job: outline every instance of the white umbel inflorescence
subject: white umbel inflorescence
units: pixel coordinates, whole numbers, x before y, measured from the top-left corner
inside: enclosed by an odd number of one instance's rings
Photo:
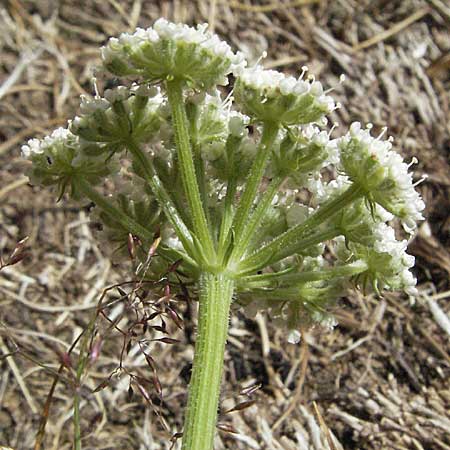
[[[382,140],[381,138],[385,130],[376,138],[370,135],[371,125],[364,130],[358,121],[351,125],[349,133],[339,140],[339,147],[341,151],[341,159],[344,170],[350,178],[361,183],[372,196],[374,200],[386,209],[400,218],[406,231],[410,232],[416,228],[416,223],[424,218],[421,212],[425,209],[425,204],[416,190],[413,182],[412,173],[408,171],[410,165],[406,164],[398,153],[392,150],[392,139]]]
[[[284,96],[292,95],[297,96],[302,96],[305,94],[310,94],[314,96],[319,104],[325,107],[327,112],[331,112],[336,106],[333,98],[325,93],[321,83],[312,79],[308,80],[303,79],[303,74],[296,78],[292,76],[286,76],[284,73],[273,70],[267,70],[261,66],[257,66],[243,70],[239,80],[248,88],[254,89],[259,91],[268,97],[273,97],[281,95]]]
[[[153,28],[159,39],[171,39],[175,41],[199,44],[201,48],[219,57],[229,60],[231,64],[230,70],[236,75],[240,73],[246,64],[243,53],[240,52],[234,53],[228,43],[222,40],[215,34],[211,33],[207,30],[208,24],[199,24],[196,28],[190,27],[184,24],[177,24],[170,22],[163,18],[156,20]]]
[[[111,38],[102,50],[103,66],[112,75],[125,80],[124,85],[105,90],[101,95],[94,79],[95,97],[81,96],[80,115],[69,122],[69,129],[59,128],[43,140],[32,139],[22,147],[22,155],[29,160],[31,182],[56,188],[60,198],[67,191],[76,201],[86,196],[105,211],[98,215],[109,241],[128,251],[138,264],[136,274],[147,274],[155,279],[165,279],[180,263],[187,288],[198,294],[199,275],[220,260],[224,277],[233,279],[236,301],[252,313],[264,310],[288,332],[288,342],[297,343],[304,328],[317,324],[331,330],[337,323],[329,311],[352,284],[380,293],[384,289],[402,289],[412,296],[417,293],[413,268],[415,258],[407,253],[408,240],[397,239],[391,222],[395,217],[410,232],[422,218],[424,203],[416,191],[409,165],[392,148],[392,140],[370,135],[372,126],[363,127],[356,121],[344,137],[332,140],[333,126],[325,130],[328,114],[340,107],[314,76],[306,77],[307,67],[296,77],[256,65],[247,69],[245,58],[203,25],[192,27],[159,19],[149,28]],[[230,73],[236,77],[232,92],[223,98],[218,87],[227,84]],[[110,197],[102,199],[94,187],[105,183],[114,188]],[[156,249],[156,236],[161,237],[161,245]],[[156,250],[161,258],[150,258]]]
[[[226,84],[226,77],[230,72],[238,76],[247,64],[241,52],[234,53],[229,45],[214,34],[207,30],[207,24],[200,24],[196,28],[181,24],[172,23],[162,18],[156,21],[152,27],[146,29],[138,28],[133,34],[123,33],[117,38],[111,38],[106,46],[101,49],[103,62],[110,71],[119,75],[142,75],[148,78],[163,79],[167,77],[181,78],[196,83],[210,85],[215,83]]]
[[[69,137],[74,137],[70,131],[66,128],[60,127],[52,132],[51,136],[47,136],[40,140],[35,138],[29,140],[26,145],[21,146],[22,156],[27,159],[31,159],[33,155],[42,154],[46,151],[45,150],[57,144],[65,143]]]

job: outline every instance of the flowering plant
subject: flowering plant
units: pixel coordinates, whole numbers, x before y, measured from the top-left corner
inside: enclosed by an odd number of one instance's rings
[[[33,183],[56,187],[59,199],[66,193],[76,199],[88,198],[94,203],[108,240],[119,249],[126,248],[129,235],[143,243],[137,255],[141,277],[175,277],[199,299],[198,329],[182,446],[186,450],[211,450],[213,442],[230,308],[241,308],[250,314],[265,310],[286,330],[288,341],[298,342],[301,328],[317,325],[334,327],[332,306],[351,287],[367,290],[402,289],[413,296],[416,282],[410,271],[415,259],[406,253],[407,240],[397,240],[393,221],[400,221],[409,235],[422,218],[423,202],[415,189],[409,167],[392,148],[392,139],[382,140],[385,131],[373,138],[370,128],[354,122],[345,136],[332,140],[325,116],[338,106],[317,80],[302,73],[299,79],[257,66],[248,68],[242,54],[233,52],[227,44],[201,26],[193,28],[159,19],[151,28],[111,39],[102,50],[103,68],[130,83],[81,100],[80,115],[42,140],[32,139],[21,151],[31,161],[30,178]],[[108,179],[115,187],[113,195],[103,196],[97,186]],[[224,97],[219,87],[227,85],[230,74],[235,78],[233,93]],[[177,274],[164,270],[171,265],[178,265]],[[149,255],[156,255],[148,266]]]

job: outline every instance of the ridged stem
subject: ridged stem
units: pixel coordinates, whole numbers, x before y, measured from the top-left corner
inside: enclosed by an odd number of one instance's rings
[[[188,402],[183,433],[182,450],[212,450],[215,433],[221,381],[223,369],[224,350],[228,332],[229,314],[234,286],[233,281],[222,274],[202,273],[199,282],[199,306],[198,325],[193,366],[188,396]]]
[[[182,182],[184,190],[192,217],[194,231],[209,262],[215,259],[215,251],[211,234],[208,225],[205,211],[206,205],[203,205],[198,184],[189,134],[189,125],[184,103],[183,98],[183,84],[177,80],[166,82],[168,100],[171,108],[173,129],[174,129],[177,152]]]
[[[278,132],[279,126],[275,123],[264,123],[263,132],[256,156],[249,173],[245,188],[236,211],[231,229],[238,240],[247,222],[263,176],[272,148]]]
[[[254,236],[274,198],[284,180],[284,177],[275,177],[270,183],[264,193],[259,200],[258,205],[247,222],[245,227],[242,231],[241,235],[236,236],[236,242],[230,258],[230,264],[232,265],[237,264],[240,259],[248,250],[250,241]]]

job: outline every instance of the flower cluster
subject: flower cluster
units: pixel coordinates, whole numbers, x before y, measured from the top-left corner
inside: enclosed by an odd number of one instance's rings
[[[288,342],[297,343],[301,337],[300,330],[316,325],[331,329],[337,324],[329,309],[334,303],[335,298],[345,293],[343,281],[338,277],[334,279],[322,280],[298,280],[288,288],[279,287],[276,292],[271,294],[266,290],[258,293],[262,299],[247,293],[242,293],[240,299],[245,304],[244,311],[252,318],[258,311],[267,311],[277,325],[288,330]],[[322,256],[311,257],[307,256],[298,263],[290,262],[292,270],[289,274],[302,273],[317,273],[322,270],[327,270],[327,263]]]
[[[222,101],[220,91],[215,91],[214,95],[206,94],[200,94],[193,96],[188,100],[187,107],[187,113],[191,128],[191,139],[195,148],[201,151],[202,157],[206,160],[213,161],[219,157],[223,153],[228,135],[228,125],[231,114],[231,104]]]
[[[356,286],[379,293],[384,289],[402,289],[414,296],[416,281],[411,271],[415,259],[406,253],[407,241],[396,238],[394,219],[399,219],[410,233],[422,217],[424,203],[415,189],[409,167],[392,148],[392,141],[372,136],[369,128],[363,129],[358,122],[351,125],[349,132],[339,139],[330,139],[332,129],[326,129],[326,115],[338,106],[314,77],[304,78],[304,72],[297,78],[258,66],[247,68],[243,57],[201,25],[194,28],[160,19],[150,28],[112,38],[102,50],[103,66],[115,75],[134,79],[137,83],[106,90],[92,98],[82,97],[79,116],[69,122],[69,129],[60,129],[40,141],[33,139],[23,147],[23,155],[32,161],[30,176],[34,183],[57,186],[61,195],[66,191],[77,198],[84,194],[96,204],[106,239],[125,254],[136,244],[139,251],[132,252],[137,264],[146,264],[155,234],[159,241],[157,266],[145,273],[155,274],[170,264],[181,267],[175,278],[194,290],[202,272],[221,272],[233,278],[235,302],[250,310],[265,310],[289,331],[290,340],[296,341],[299,329],[317,323],[328,327],[334,324],[330,309],[349,287]],[[225,97],[216,86],[225,84],[229,73],[236,77],[233,93]],[[112,195],[103,198],[97,186],[108,177]]]
[[[67,129],[59,128],[42,140],[34,139],[29,140],[27,144],[22,146],[22,155],[33,163],[28,173],[31,183],[47,186],[56,186],[59,199],[68,188],[74,198],[80,198],[81,194],[77,188],[76,179],[81,176],[93,185],[99,184],[105,178],[118,170],[117,161],[111,157],[107,162],[104,158],[94,157],[87,158],[80,149],[79,139]]]
[[[379,204],[396,216],[400,218],[406,230],[411,231],[415,229],[417,221],[423,220],[422,212],[425,206],[412,181],[412,174],[408,171],[409,167],[403,160],[399,154],[391,150],[392,146],[391,140],[382,140],[381,135],[375,139],[370,133],[370,128],[362,129],[360,123],[356,122],[351,125],[349,133],[339,140],[339,146],[342,164],[342,168],[352,181],[358,182],[366,191],[370,199]]]
[[[190,125],[191,138],[194,150],[200,152],[202,158],[206,163],[206,168],[209,177],[216,178],[223,181],[228,181],[232,175],[239,180],[244,180],[257,150],[256,141],[250,137],[248,129],[249,119],[248,117],[233,109],[232,96],[227,96],[224,100],[220,91],[216,91],[212,94],[199,94],[188,97],[186,106],[187,114]]]
[[[139,28],[132,34],[124,33],[118,38],[111,38],[106,46],[102,48],[102,57],[106,68],[112,73],[119,76],[143,77],[147,81],[173,79],[185,80],[194,87],[208,88],[217,84],[227,84],[226,76],[230,73],[239,74],[245,66],[245,61],[242,53],[234,53],[226,42],[220,40],[218,36],[208,32],[205,24],[192,28],[182,24],[175,24],[159,18],[152,27],[145,30]]]
[[[165,126],[164,99],[158,88],[150,88],[144,85],[139,86],[135,85],[131,89],[124,86],[119,86],[113,89],[106,90],[103,98],[97,95],[93,98],[81,96],[80,115],[70,121],[70,129],[72,133],[80,137],[81,144],[84,152],[95,155],[105,152],[112,153],[123,150],[131,139],[138,143],[151,141],[156,134],[160,135],[161,129]]]
[[[307,124],[319,121],[336,107],[333,98],[324,93],[321,82],[303,80],[302,76],[297,79],[272,70],[266,70],[259,66],[252,68],[245,69],[238,78],[235,87],[235,95],[237,103],[242,107],[245,114],[262,122],[276,122],[288,125]]]
[[[274,148],[272,159],[274,175],[292,177],[298,186],[305,178],[309,178],[309,174],[314,173],[319,173],[320,169],[325,166],[336,163],[338,159],[336,143],[331,140],[328,132],[312,125],[308,125],[303,127],[291,127],[283,133],[281,133],[279,145]]]
[[[367,202],[361,200],[337,214],[333,220],[341,233],[341,237],[337,241],[337,249],[340,258],[348,262],[359,260],[365,260],[368,269],[358,275],[358,279],[362,281],[362,285],[366,291],[370,287],[379,294],[382,289],[402,289],[410,295],[418,293],[415,288],[416,280],[410,271],[414,264],[414,257],[406,253],[408,240],[398,240],[394,229],[386,223],[393,219],[393,215],[377,205],[373,210],[368,209]]]

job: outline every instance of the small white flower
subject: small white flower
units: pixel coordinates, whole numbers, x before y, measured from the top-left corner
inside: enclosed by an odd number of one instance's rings
[[[407,240],[398,241],[395,236],[395,231],[393,228],[382,222],[374,224],[373,230],[373,234],[375,239],[375,243],[374,247],[377,252],[382,253],[388,253],[393,257],[398,259],[402,256],[407,247]]]
[[[324,199],[326,195],[325,185],[322,179],[320,172],[319,173],[315,173],[310,176],[307,180],[305,184],[305,188],[317,199]]]
[[[284,95],[288,95],[286,94],[292,93],[297,84],[297,80],[293,77],[286,77],[279,82],[280,92]]]
[[[417,280],[413,275],[410,270],[409,270],[405,268],[402,272],[401,275],[401,282],[404,290],[408,295],[412,296],[416,296],[418,293],[417,287],[416,289]]]
[[[351,182],[349,178],[345,175],[338,175],[335,179],[325,184],[320,182],[320,185],[317,180],[315,184],[309,186],[313,189],[316,189],[315,195],[318,203],[322,203],[330,199],[330,197],[336,196],[342,193],[346,190],[351,186]]]
[[[41,146],[41,142],[39,139],[33,138],[35,139],[30,139],[27,144],[21,146],[22,155],[24,158],[29,159],[32,155],[36,154],[40,154],[44,152]]]
[[[300,342],[301,338],[302,337],[300,332],[299,331],[294,329],[295,330],[289,330],[288,335],[287,341],[292,344],[297,344]]]
[[[118,102],[120,102],[126,100],[130,95],[130,91],[128,87],[124,86],[119,86],[113,89],[109,89],[105,90],[104,94],[104,98],[111,104]]]
[[[107,110],[111,106],[107,99],[97,96],[93,98],[90,98],[84,95],[81,95],[80,112],[84,115],[92,114],[98,111],[102,112]]]

